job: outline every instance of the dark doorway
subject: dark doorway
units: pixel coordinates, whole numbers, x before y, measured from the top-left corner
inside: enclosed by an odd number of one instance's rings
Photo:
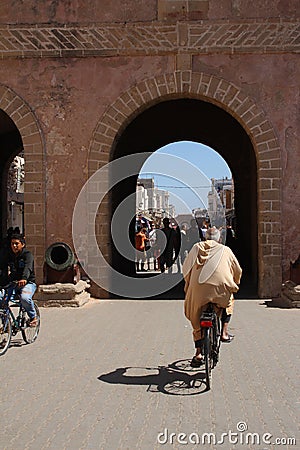
[[[8,198],[7,195],[7,183],[9,167],[15,157],[23,150],[23,146],[21,136],[16,126],[10,117],[2,110],[0,110],[0,184],[1,188],[0,207],[0,236],[1,240],[6,235],[7,227]]]
[[[136,117],[125,129],[116,143],[111,160],[127,155],[143,152],[153,152],[170,143],[187,140],[202,143],[216,150],[226,161],[232,173],[234,181],[236,221],[237,239],[236,254],[243,269],[243,276],[239,296],[256,297],[258,280],[257,271],[257,260],[258,256],[257,247],[257,171],[255,153],[249,137],[239,122],[228,113],[216,105],[201,100],[189,99],[178,99],[162,102],[149,108]],[[137,177],[130,177],[116,186],[112,191],[112,213],[120,202],[136,191]],[[136,276],[134,263],[121,256],[112,245],[112,260],[113,266],[117,271],[132,277]],[[171,292],[166,293],[162,297],[166,298],[183,297],[183,282]],[[133,223],[129,233],[134,242],[134,228]],[[135,205],[133,201],[132,209],[134,216]]]

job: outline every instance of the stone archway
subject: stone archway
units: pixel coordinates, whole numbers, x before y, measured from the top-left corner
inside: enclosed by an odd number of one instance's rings
[[[13,122],[21,137],[25,157],[26,171],[24,191],[24,197],[25,209],[24,214],[25,232],[28,245],[34,253],[35,257],[37,277],[38,282],[42,282],[42,270],[44,259],[45,237],[45,194],[44,155],[41,134],[36,117],[35,116],[25,101],[11,89],[5,86],[0,86],[0,109],[6,113]]]
[[[258,231],[258,292],[260,297],[276,296],[280,293],[282,276],[281,261],[282,249],[280,220],[281,216],[281,169],[280,148],[274,131],[263,110],[253,100],[243,93],[241,89],[224,79],[203,73],[194,73],[190,71],[180,71],[149,79],[141,82],[122,94],[108,109],[97,126],[90,149],[89,162],[89,172],[90,176],[99,168],[110,161],[111,156],[120,136],[130,122],[149,107],[166,100],[183,98],[198,99],[211,103],[221,108],[237,120],[248,135],[255,153],[257,170],[257,209]],[[108,245],[109,239],[109,226],[106,234],[101,237]]]

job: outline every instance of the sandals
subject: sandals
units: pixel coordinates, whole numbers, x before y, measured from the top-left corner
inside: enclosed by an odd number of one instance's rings
[[[234,336],[232,335],[228,335],[228,338],[224,339],[225,338],[220,338],[220,341],[223,343],[230,343],[234,338]]]
[[[194,356],[191,361],[190,366],[191,364],[191,367],[195,368],[200,367],[203,363],[204,365],[204,361],[203,357],[200,359],[195,356]]]
[[[32,327],[36,327],[38,324],[38,318],[36,317],[34,318],[29,322],[29,326]]]

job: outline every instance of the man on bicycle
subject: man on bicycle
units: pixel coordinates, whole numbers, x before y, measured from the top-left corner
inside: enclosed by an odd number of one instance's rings
[[[34,266],[34,259],[32,253],[26,249],[26,244],[24,236],[21,234],[13,234],[10,239],[10,248],[6,253],[2,255],[0,263],[0,269],[2,272],[2,284],[4,279],[6,279],[5,284],[12,281],[17,281],[16,292],[20,294],[20,301],[29,316],[29,323],[31,327],[35,327],[37,325],[38,321],[32,298],[36,290]],[[0,289],[0,301],[3,295]]]
[[[202,337],[200,323],[200,316],[208,303],[214,303],[219,309],[221,313],[222,328],[221,337],[222,342],[231,342],[233,336],[228,333],[228,324],[232,314],[234,298],[233,293],[238,291],[242,270],[237,259],[230,248],[220,243],[220,231],[215,227],[206,230],[206,240],[194,244],[183,264],[183,273],[185,281],[185,298],[184,309],[185,315],[191,323],[193,330],[193,335],[196,351],[191,364],[194,367],[198,367],[203,363],[202,348]]]

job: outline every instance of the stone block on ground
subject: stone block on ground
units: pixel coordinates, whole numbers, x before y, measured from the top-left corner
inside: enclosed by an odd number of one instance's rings
[[[285,308],[300,308],[300,285],[290,280],[288,280],[282,284],[281,297],[273,299],[269,302],[266,302],[269,306]]]
[[[289,307],[294,307],[299,308],[300,306],[300,285],[292,281],[286,281],[282,286],[282,296],[285,300],[289,301],[291,306]]]
[[[90,286],[89,282],[81,280],[75,284],[69,283],[57,283],[45,285],[39,285],[36,293],[34,299],[39,306],[52,307],[67,307],[65,306],[77,307],[81,306],[88,302],[90,298],[90,293],[86,291]]]

